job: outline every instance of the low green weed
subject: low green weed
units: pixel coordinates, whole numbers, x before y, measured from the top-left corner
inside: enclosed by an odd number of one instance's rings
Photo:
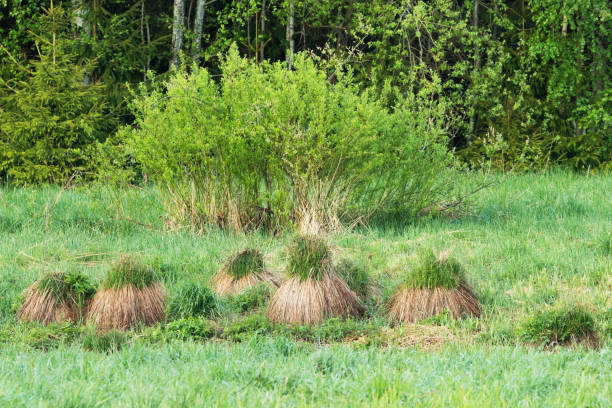
[[[5,340],[9,340],[13,343],[20,343],[36,349],[44,350],[48,350],[56,348],[62,345],[69,345],[79,340],[84,328],[67,321],[61,324],[53,323],[46,326],[36,323],[9,325],[5,326],[4,336]]]
[[[83,335],[82,342],[83,348],[87,350],[102,353],[110,353],[118,351],[128,342],[128,336],[124,333],[114,330],[98,333],[94,330],[90,329]]]
[[[163,329],[165,333],[169,338],[186,341],[184,340],[203,341],[216,335],[217,331],[214,325],[205,320],[192,317],[187,317],[176,320],[169,323]]]
[[[223,331],[222,336],[224,338],[231,341],[243,341],[252,336],[257,335],[264,335],[271,334],[274,328],[273,324],[269,321],[265,315],[261,314],[253,314],[236,320],[227,324],[227,325]]]
[[[348,319],[335,318],[331,318],[324,321],[319,325],[283,325],[279,326],[275,329],[275,333],[285,335],[300,340],[318,343],[325,343],[340,342],[349,339],[356,339],[360,337],[369,335],[380,328],[375,327],[371,322]]]
[[[563,345],[567,345],[571,343],[579,343],[585,341],[591,343],[597,340],[597,333],[595,327],[595,321],[592,315],[587,311],[580,307],[574,307],[567,306],[563,307],[556,307],[538,311],[534,314],[526,318],[520,325],[518,329],[518,336],[521,341],[532,344],[539,344],[547,346]]]

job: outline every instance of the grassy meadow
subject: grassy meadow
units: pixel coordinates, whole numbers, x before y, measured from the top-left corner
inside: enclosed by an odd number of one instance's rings
[[[343,321],[333,319],[317,327],[272,325],[266,320],[262,305],[254,312],[243,312],[227,301],[219,300],[219,311],[205,320],[207,334],[171,336],[160,326],[103,337],[89,328],[66,324],[47,326],[18,323],[15,316],[24,291],[43,271],[81,271],[99,284],[113,259],[124,253],[139,254],[159,275],[170,296],[188,281],[206,285],[225,259],[249,243],[264,251],[266,266],[279,273],[284,267],[284,249],[291,235],[238,235],[214,229],[198,234],[185,230],[167,230],[163,209],[151,190],[90,186],[63,191],[59,188],[0,188],[0,406],[276,406],[597,406],[612,407],[612,176],[555,172],[504,176],[499,184],[478,193],[467,208],[452,216],[409,222],[380,222],[333,236],[334,255],[349,258],[366,268],[380,287],[381,301],[368,303],[366,319]],[[413,325],[389,326],[383,307],[398,282],[400,272],[416,264],[416,254],[422,249],[447,250],[465,267],[468,281],[481,301],[482,317],[457,320],[441,315]],[[527,343],[521,336],[521,323],[538,311],[560,306],[584,308],[593,315],[601,346],[595,351],[576,345],[568,347],[545,347]]]

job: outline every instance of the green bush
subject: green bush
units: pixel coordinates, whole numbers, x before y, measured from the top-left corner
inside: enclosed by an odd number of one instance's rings
[[[594,318],[589,312],[582,308],[578,307],[556,307],[538,311],[534,314],[523,321],[518,329],[518,336],[523,342],[550,346],[584,342],[589,345],[596,345],[598,341]]]
[[[217,313],[218,309],[217,300],[211,289],[196,283],[186,283],[178,287],[178,288],[168,302],[168,316],[173,319],[182,319],[194,317],[212,317]]]
[[[152,78],[151,87],[141,86],[133,103],[136,126],[120,130],[130,154],[142,164],[144,173],[159,183],[171,225],[189,225],[199,229],[210,223],[239,230],[260,226],[277,227],[292,224],[312,224],[332,228],[343,218],[369,215],[375,209],[382,211],[398,211],[410,216],[446,197],[453,185],[449,171],[456,163],[446,147],[442,117],[435,110],[402,101],[390,112],[366,93],[359,93],[349,74],[335,72],[333,83],[306,55],[295,55],[294,70],[287,70],[283,63],[256,63],[240,57],[234,46],[222,61],[220,82],[216,83],[206,69],[196,67],[175,71],[164,84]]]
[[[57,304],[64,302],[77,305],[80,311],[84,308],[88,300],[95,294],[96,288],[89,280],[87,276],[77,272],[69,272],[67,273],[48,273],[39,278],[38,283],[38,290],[41,292],[48,292],[55,300]]]

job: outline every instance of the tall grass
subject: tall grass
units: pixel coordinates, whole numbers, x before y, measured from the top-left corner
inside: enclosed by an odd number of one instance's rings
[[[440,254],[436,255],[432,250],[425,250],[420,252],[419,257],[419,264],[413,268],[406,271],[403,280],[402,285],[409,289],[431,289],[440,288],[453,289],[457,288],[460,284],[465,282],[465,275],[463,267],[454,259],[448,257],[448,254]]]
[[[511,348],[478,349],[473,347],[434,352],[422,352],[409,349],[389,349],[382,352],[345,346],[315,348],[286,340],[259,338],[230,346],[213,342],[204,344],[176,343],[152,348],[144,345],[124,346],[112,354],[93,353],[77,348],[64,348],[47,352],[27,351],[11,346],[0,348],[0,405],[15,407],[41,405],[64,406],[139,407],[172,406],[266,407],[272,405],[327,407],[357,407],[421,406],[436,407],[460,406],[499,407],[536,406],[558,407],[569,406],[608,407],[612,402],[610,390],[612,357],[610,353],[572,352],[543,353]]]
[[[124,254],[119,257],[108,271],[102,284],[103,289],[120,289],[128,285],[132,286],[139,289],[150,286],[157,280],[155,271],[140,260],[133,256]]]
[[[321,280],[325,272],[329,271],[331,264],[331,252],[327,243],[323,238],[309,235],[300,235],[295,237],[293,241],[287,249],[287,273],[291,276],[299,277],[303,281],[309,279]]]
[[[609,198],[612,175],[582,176],[558,170],[550,173],[508,176],[503,183],[476,195],[470,211],[458,218],[435,217],[418,222],[376,223],[334,236],[330,243],[360,256],[369,274],[382,284],[383,297],[388,297],[407,266],[419,262],[415,256],[422,248],[449,248],[466,270],[482,305],[482,318],[456,320],[441,318],[414,327],[390,328],[377,310],[373,310],[372,324],[384,341],[393,340],[392,346],[363,345],[368,338],[343,339],[348,345],[320,345],[276,336],[268,339],[247,332],[241,344],[171,342],[167,345],[130,342],[111,355],[84,351],[73,326],[49,330],[15,323],[15,299],[45,270],[78,269],[95,282],[102,281],[109,264],[121,253],[137,253],[161,259],[169,273],[164,281],[170,294],[178,293],[183,282],[207,282],[218,269],[218,261],[246,237],[213,229],[204,236],[180,229],[169,233],[164,229],[164,210],[151,201],[151,190],[125,191],[92,186],[66,190],[47,218],[44,209],[58,196],[56,188],[0,188],[0,373],[0,406],[52,405],[155,406],[239,405],[250,406],[288,405],[341,406],[378,405],[477,406],[610,406],[612,319],[609,306],[612,262],[607,243],[612,226],[612,203]],[[522,320],[540,310],[565,304],[580,304],[590,311],[601,341],[600,350],[561,349],[549,354],[521,344],[516,328]],[[256,233],[249,237],[271,259],[266,265],[277,271],[285,267],[281,249],[291,243],[291,235]],[[190,321],[176,330],[208,332]],[[230,316],[223,315],[217,322],[223,328]],[[116,213],[118,200],[125,211]],[[132,340],[142,334],[128,334]]]

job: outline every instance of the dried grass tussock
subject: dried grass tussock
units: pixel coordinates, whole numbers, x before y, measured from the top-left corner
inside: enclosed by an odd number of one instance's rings
[[[439,287],[431,289],[425,288],[420,289],[398,288],[390,300],[388,307],[389,309],[389,316],[392,321],[415,323],[422,320],[430,316],[440,314],[447,310],[454,319],[459,318],[463,313],[478,317],[480,316],[480,309],[477,297],[466,284],[462,283],[455,288],[443,288]]]
[[[557,345],[569,346],[575,348],[579,346],[596,350],[601,346],[601,341],[597,333],[593,331],[588,333],[581,337],[571,336],[569,341],[565,342],[547,344],[547,348],[553,348]]]
[[[279,278],[265,269],[263,257],[259,251],[251,249],[244,249],[226,262],[224,266],[214,275],[211,282],[214,290],[217,295],[236,295],[246,290],[256,286],[262,283],[270,284],[275,290],[279,285]]]
[[[138,324],[152,325],[164,319],[165,294],[162,286],[158,283],[139,288],[131,284],[127,284],[120,288],[101,289],[94,297],[89,307],[86,320],[93,323],[97,329],[104,330],[114,329],[121,330],[126,330]]]
[[[236,295],[261,283],[266,283],[276,289],[279,285],[279,279],[271,273],[265,270],[247,275],[241,278],[237,278],[229,274],[223,270],[221,270],[212,278],[212,283],[214,290],[217,295]]]
[[[26,321],[30,322],[35,321],[46,325],[52,323],[60,323],[68,320],[76,322],[79,317],[79,309],[76,303],[65,300],[58,300],[49,290],[40,290],[38,281],[29,287],[26,293],[26,299],[18,313],[18,318],[22,321]]]
[[[331,272],[326,272],[320,279],[293,277],[280,286],[271,300],[268,310],[268,317],[272,322],[281,323],[314,324],[319,323],[324,319],[330,317],[343,317],[358,316],[364,312],[364,308],[355,294],[339,276]]]

